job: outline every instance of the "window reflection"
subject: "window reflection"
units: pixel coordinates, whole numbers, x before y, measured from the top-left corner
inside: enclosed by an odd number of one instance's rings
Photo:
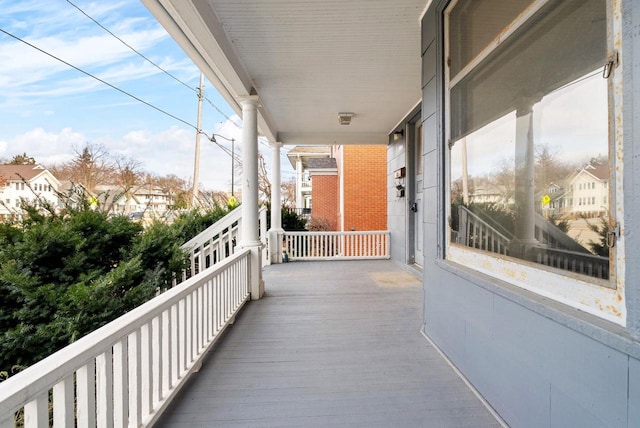
[[[599,72],[586,75],[545,96],[530,106],[509,113],[456,141],[451,152],[451,188],[452,242],[605,279],[609,277],[609,250],[606,244],[606,235],[608,231],[609,185],[607,84]]]

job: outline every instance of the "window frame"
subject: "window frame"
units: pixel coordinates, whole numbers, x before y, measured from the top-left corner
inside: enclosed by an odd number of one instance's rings
[[[624,290],[624,233],[619,234],[609,260],[611,273],[608,280],[593,278],[569,272],[559,272],[555,269],[511,257],[494,254],[451,242],[451,236],[449,222],[451,218],[451,117],[452,113],[451,94],[452,88],[471,72],[550,2],[552,0],[535,0],[489,44],[454,76],[450,75],[450,15],[460,1],[452,0],[443,11],[444,77],[444,139],[446,143],[444,160],[445,224],[445,259],[543,296],[590,313],[620,325],[626,326],[626,306]],[[606,0],[607,13],[607,43],[608,55],[615,51],[619,62],[608,80],[609,118],[609,152],[610,172],[607,183],[612,180],[615,185],[606,186],[608,191],[605,197],[609,202],[610,223],[622,230],[623,212],[622,159],[612,155],[622,153],[622,124],[612,119],[622,117],[622,98],[614,89],[622,85],[622,76],[620,52],[613,50],[613,39],[621,30],[621,7],[619,3]]]

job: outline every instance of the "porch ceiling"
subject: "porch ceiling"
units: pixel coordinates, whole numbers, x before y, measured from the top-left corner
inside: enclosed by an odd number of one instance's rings
[[[236,112],[240,113],[239,97],[257,93],[261,100],[259,132],[271,141],[280,141],[287,145],[360,144],[387,144],[390,131],[420,101],[420,17],[426,4],[426,0],[339,0],[141,0],[201,69]],[[338,112],[353,112],[351,125],[339,125]]]

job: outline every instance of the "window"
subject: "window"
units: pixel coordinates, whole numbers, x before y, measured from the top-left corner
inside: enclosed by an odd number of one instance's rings
[[[610,249],[600,244],[613,220],[605,195],[602,206],[596,206],[596,182],[589,179],[609,179],[613,170],[609,165],[609,81],[603,77],[603,67],[608,57],[607,0],[583,0],[549,1],[457,0],[447,9],[445,18],[446,80],[448,111],[446,131],[451,149],[449,159],[450,191],[449,220],[450,228],[448,257],[455,260],[457,248],[471,248],[481,254],[564,275],[568,271],[584,276],[584,280],[611,287]],[[567,204],[555,203],[557,191],[566,197]]]

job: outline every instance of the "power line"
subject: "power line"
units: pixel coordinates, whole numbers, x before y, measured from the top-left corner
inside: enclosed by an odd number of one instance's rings
[[[167,71],[140,52],[127,43],[95,19],[89,15],[83,10],[78,6],[69,0],[66,1],[93,22],[101,28],[119,41],[131,50],[165,74],[184,86],[197,93],[196,89],[190,86],[178,78]]]
[[[182,123],[204,135],[210,140],[212,139],[204,131],[200,130],[194,125],[136,96],[78,67],[48,52],[1,28],[0,31],[1,32],[14,39],[25,44],[30,47],[88,76],[127,96],[132,98],[141,103]],[[223,146],[216,142],[217,145],[226,153],[231,157],[231,152]],[[242,161],[236,157],[235,160],[242,164]]]
[[[227,115],[219,108],[210,101],[210,99],[205,96],[205,100],[219,113],[235,126],[239,129],[241,129],[241,126],[240,126]]]
[[[110,87],[115,90],[136,100],[170,117],[192,128],[197,130],[197,127],[183,119],[180,118],[136,96],[82,69],[38,47],[12,34],[1,28],[0,31],[1,32],[9,36],[58,61]]]
[[[93,22],[124,45],[138,55],[162,72],[182,85],[195,92],[198,93],[197,89],[188,85],[188,84],[178,78],[160,66],[143,54],[130,45],[99,22],[70,0],[66,0],[68,3]],[[204,99],[220,114],[237,127],[240,128],[236,123],[209,99],[205,95]]]

